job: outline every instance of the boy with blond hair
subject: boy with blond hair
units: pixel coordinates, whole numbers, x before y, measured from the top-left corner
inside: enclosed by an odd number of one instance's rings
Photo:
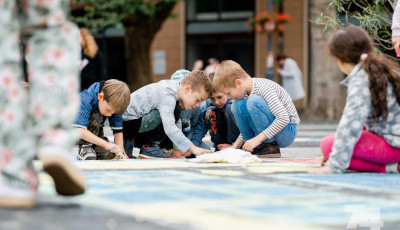
[[[298,114],[290,97],[286,91],[280,86],[274,82],[267,79],[259,78],[251,78],[242,68],[239,64],[231,60],[228,60],[221,63],[216,69],[213,81],[213,86],[215,91],[225,93],[229,98],[238,99],[233,102],[232,111],[241,134],[233,145],[234,149],[242,147],[245,151],[249,151],[256,155],[263,157],[280,157],[280,147],[286,147],[293,143],[297,133],[297,127],[300,120]]]
[[[140,148],[139,158],[168,158],[168,154],[164,153],[158,145],[167,137],[171,140],[178,150],[185,154],[183,156],[189,156],[193,153],[199,155],[209,152],[209,150],[203,149],[196,146],[184,135],[181,128],[180,119],[181,110],[198,108],[200,103],[210,97],[212,90],[212,85],[210,80],[204,72],[197,70],[186,75],[181,82],[173,80],[164,80],[151,84],[145,86],[132,93],[130,103],[126,111],[123,116],[124,138],[124,144],[126,152],[129,157],[133,157],[132,150],[134,146]]]
[[[91,85],[88,89],[81,92],[81,105],[78,117],[74,125],[80,131],[82,139],[78,142],[79,149],[78,160],[114,159],[117,153],[118,154],[123,152],[123,144],[122,115],[125,111],[130,101],[130,91],[128,87],[124,82],[115,79],[111,79],[106,81],[97,82]],[[109,142],[104,136],[103,129],[104,123],[107,118],[113,131],[115,144]]]

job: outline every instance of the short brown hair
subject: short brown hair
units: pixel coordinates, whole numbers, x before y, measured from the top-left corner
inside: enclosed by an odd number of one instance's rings
[[[286,54],[282,53],[281,53],[277,55],[276,60],[279,61],[285,59],[289,58],[288,57]]]
[[[112,106],[115,111],[116,114],[121,115],[125,112],[127,107],[128,107],[130,100],[130,91],[126,83],[123,82],[115,79],[112,79],[105,81],[101,91],[102,92],[104,93],[104,100]]]
[[[212,94],[212,85],[211,81],[205,72],[200,70],[196,70],[194,71],[193,71],[188,74],[182,79],[181,84],[185,86],[187,85],[191,85],[193,91],[199,92],[203,88],[208,95],[209,98]]]
[[[230,88],[235,87],[235,80],[238,79],[245,79],[248,75],[241,66],[236,62],[231,60],[228,60],[221,62],[217,67],[214,74],[213,83],[213,87],[216,92],[221,92],[226,89]]]

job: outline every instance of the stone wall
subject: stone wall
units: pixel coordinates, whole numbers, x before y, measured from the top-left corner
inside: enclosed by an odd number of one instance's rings
[[[310,23],[310,94],[310,101],[307,111],[303,114],[303,118],[310,119],[333,120],[340,119],[345,103],[346,95],[346,87],[338,83],[345,78],[337,66],[334,58],[330,56],[327,46],[329,38],[333,34],[333,30],[329,31],[326,38],[323,32],[323,26],[314,23]],[[310,19],[313,19],[319,16],[324,10],[325,12],[327,5],[332,1],[328,0],[310,0]],[[326,13],[333,16],[336,12],[332,11]]]

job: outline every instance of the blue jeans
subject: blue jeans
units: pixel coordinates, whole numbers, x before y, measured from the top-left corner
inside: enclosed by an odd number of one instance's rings
[[[253,138],[270,126],[275,119],[275,117],[272,113],[266,101],[261,97],[256,95],[252,95],[247,99],[235,100],[232,105],[232,112],[235,118],[238,127],[245,141],[247,141]],[[271,139],[267,139],[262,142],[268,143],[276,141],[280,147],[287,147],[292,144],[297,134],[297,124],[293,124],[289,122],[284,128],[273,137]]]

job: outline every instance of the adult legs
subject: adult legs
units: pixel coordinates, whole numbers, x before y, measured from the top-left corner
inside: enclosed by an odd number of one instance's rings
[[[35,1],[19,1],[8,0],[0,2],[0,24],[3,32],[0,36],[0,46],[3,53],[0,58],[0,79],[6,84],[1,84],[0,89],[1,98],[0,107],[0,149],[2,178],[6,180],[11,186],[35,192],[37,185],[36,175],[32,169],[32,159],[37,152],[42,160],[44,169],[50,173],[55,181],[57,192],[64,195],[74,195],[82,193],[85,187],[83,178],[79,173],[67,160],[63,155],[70,153],[79,133],[71,127],[79,108],[78,80],[79,40],[79,33],[77,28],[66,20],[68,0],[57,0],[43,4]],[[29,103],[20,83],[22,72],[20,61],[21,55],[18,50],[20,35],[27,40],[26,51],[26,57],[29,65],[28,78],[31,85],[29,92]],[[16,206],[29,206],[31,205],[16,204]],[[64,176],[58,178],[55,174]]]
[[[36,175],[33,168],[32,161],[35,155],[34,146],[34,140],[26,128],[27,121],[27,93],[23,88],[21,83],[22,77],[22,72],[21,55],[19,51],[19,44],[20,36],[16,1],[12,0],[0,1],[0,27],[2,28],[0,34],[0,49],[2,53],[0,56],[0,155],[0,206],[24,206],[28,207],[34,205],[34,198],[38,183]]]

